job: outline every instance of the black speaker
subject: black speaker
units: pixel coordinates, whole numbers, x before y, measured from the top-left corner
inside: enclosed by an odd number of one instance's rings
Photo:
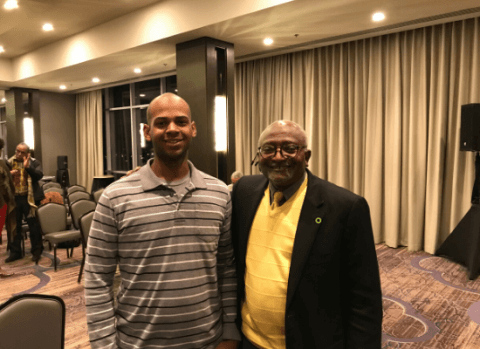
[[[67,156],[57,156],[57,169],[60,170],[64,170],[68,169],[68,160]]]
[[[470,104],[462,105],[461,110],[461,120],[460,143],[460,151],[480,151],[480,104]]]
[[[63,188],[69,187],[70,186],[69,181],[69,170],[67,169],[58,169],[56,175],[56,182],[58,182],[62,187]]]

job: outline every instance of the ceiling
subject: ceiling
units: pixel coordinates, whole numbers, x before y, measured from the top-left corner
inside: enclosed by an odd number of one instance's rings
[[[241,0],[18,0],[18,8],[7,10],[2,6],[6,0],[0,0],[0,44],[5,50],[0,56],[0,90],[15,87],[23,87],[65,93],[73,93],[112,85],[120,82],[145,79],[152,77],[175,73],[175,44],[206,36],[233,43],[237,62],[383,34],[462,19],[480,16],[480,0]],[[375,11],[384,11],[386,18],[383,22],[372,22],[371,17]],[[41,26],[47,22],[51,23],[55,30],[48,32],[41,31]],[[265,46],[261,41],[266,37],[271,37],[275,42],[270,46]],[[132,71],[137,66],[143,70],[139,75]],[[92,81],[92,77],[98,77],[101,81],[95,85]],[[66,90],[58,90],[61,84],[67,86]]]

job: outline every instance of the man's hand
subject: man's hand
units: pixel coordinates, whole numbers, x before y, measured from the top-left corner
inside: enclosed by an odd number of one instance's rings
[[[24,168],[29,168],[30,160],[29,162],[31,155],[29,152],[24,158]]]
[[[18,176],[19,174],[19,170],[15,169],[16,170],[11,170],[10,172],[12,176],[13,177]]]
[[[139,170],[140,170],[141,166],[137,166],[135,169],[129,170],[125,176],[121,177],[122,178],[127,177],[136,172]]]
[[[237,349],[238,346],[240,342],[239,341],[231,340],[225,340],[227,341],[223,341],[215,348],[218,349]]]

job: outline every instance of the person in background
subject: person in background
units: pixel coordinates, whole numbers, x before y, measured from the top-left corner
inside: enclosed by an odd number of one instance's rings
[[[15,199],[14,195],[15,189],[12,176],[11,176],[9,167],[3,158],[0,158],[0,235],[5,225],[7,236],[7,250],[10,248],[10,244],[14,239],[16,232]],[[14,274],[3,271],[0,266],[0,277],[6,277]],[[4,140],[0,138],[0,152],[2,152],[5,144]]]
[[[30,150],[27,144],[22,142],[17,145],[15,155],[8,160],[12,169],[10,172],[13,178],[15,189],[16,217],[17,231],[14,239],[10,245],[10,256],[4,261],[8,263],[22,258],[21,250],[22,230],[22,223],[24,217],[28,223],[31,245],[32,260],[36,263],[40,260],[43,248],[41,232],[35,217],[36,208],[44,197],[44,192],[38,182],[43,176],[43,172],[42,167],[39,161],[31,157]]]
[[[231,177],[231,181],[232,183],[228,185],[228,189],[232,192],[233,186],[243,175],[244,174],[240,171],[236,171],[232,173]]]
[[[147,123],[144,127],[145,138],[154,144],[154,158],[136,172],[115,182],[105,189],[98,203],[89,235],[85,268],[85,293],[89,336],[92,348],[176,348],[235,349],[241,337],[236,326],[236,276],[230,229],[231,205],[229,191],[223,182],[196,169],[186,157],[190,142],[197,132],[188,104],[175,94],[167,93],[153,99],[147,110]],[[121,272],[121,283],[115,307],[113,297],[113,280],[118,265]]]
[[[307,148],[307,137],[302,128],[292,121],[277,121],[266,128],[259,138],[258,161],[262,175],[244,176],[235,185],[232,192],[232,230],[237,263],[239,324],[243,334],[242,348],[287,349],[323,348],[362,349],[377,349],[381,348],[382,326],[382,298],[378,265],[374,243],[369,208],[365,199],[315,176],[306,169],[312,152]]]

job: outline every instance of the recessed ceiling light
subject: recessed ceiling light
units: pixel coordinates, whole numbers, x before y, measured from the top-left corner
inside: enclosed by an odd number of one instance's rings
[[[7,0],[4,5],[4,8],[8,10],[16,8],[18,8],[18,5],[17,0]]]
[[[0,46],[0,53],[1,53],[5,52],[4,48],[2,47],[4,46]]]
[[[5,103],[6,102],[6,98],[2,98],[1,101],[1,103]]]
[[[372,20],[376,22],[381,21],[385,19],[385,17],[384,13],[380,12],[377,12],[373,14],[372,19]]]
[[[134,71],[136,73],[140,73],[143,71],[139,68],[135,68]]]
[[[140,97],[145,97],[147,95],[143,94],[139,94]]]
[[[92,80],[93,83],[97,83],[101,81],[100,80],[98,77],[94,77]]]
[[[273,43],[273,39],[269,38],[265,38],[263,41],[264,44],[267,45],[271,45]]]
[[[60,85],[59,88],[63,90],[67,89],[66,88],[66,86],[64,85]]]
[[[45,31],[52,31],[53,29],[53,25],[49,23],[45,23],[42,28]]]

